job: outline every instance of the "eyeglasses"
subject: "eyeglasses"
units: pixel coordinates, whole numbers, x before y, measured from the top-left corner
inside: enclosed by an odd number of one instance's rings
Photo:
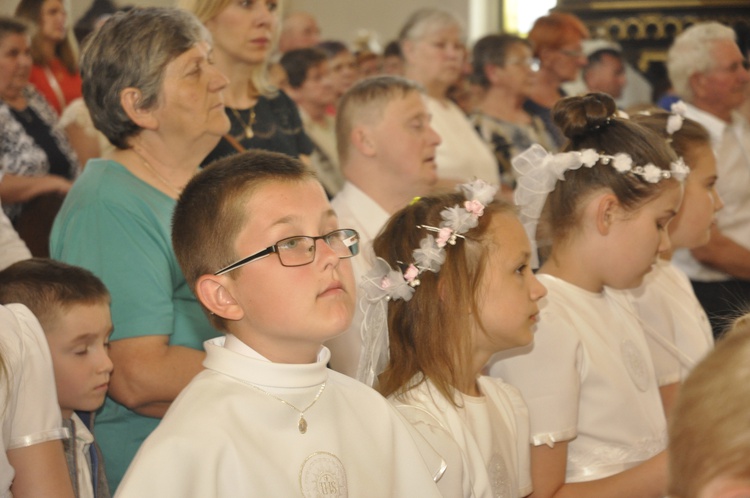
[[[254,261],[268,256],[272,253],[276,253],[282,266],[291,267],[303,266],[312,263],[315,258],[317,240],[324,240],[340,259],[351,258],[359,253],[359,233],[352,229],[339,229],[321,236],[295,236],[282,239],[275,244],[251,255],[234,262],[214,273],[217,277]]]
[[[524,66],[529,68],[533,71],[537,71],[539,68],[539,60],[535,58],[529,57],[524,58],[510,58],[506,60],[505,65],[515,65]]]
[[[581,50],[576,50],[560,49],[559,51],[563,54],[572,58],[580,58],[584,56],[585,55],[583,51]]]

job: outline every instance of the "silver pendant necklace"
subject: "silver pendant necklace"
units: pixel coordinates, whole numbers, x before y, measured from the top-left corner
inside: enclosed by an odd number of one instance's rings
[[[303,409],[299,409],[294,405],[287,401],[261,388],[254,384],[248,382],[244,382],[245,384],[262,393],[290,407],[299,413],[299,419],[297,425],[300,434],[305,434],[309,425],[304,417],[305,412],[311,408],[318,400],[325,389],[327,381],[324,381],[321,385],[313,400]]]

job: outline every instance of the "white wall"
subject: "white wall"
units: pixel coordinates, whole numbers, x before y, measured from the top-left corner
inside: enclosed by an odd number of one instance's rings
[[[374,31],[383,45],[395,37],[407,16],[418,8],[428,6],[439,7],[451,11],[460,17],[471,31],[470,39],[474,39],[491,30],[497,29],[501,0],[285,0],[284,11],[304,10],[311,12],[318,18],[324,38],[338,39],[351,44],[360,29],[364,29]],[[67,4],[71,20],[77,20],[89,7],[93,0],[62,0]],[[172,6],[175,0],[117,0],[119,5],[160,6]],[[19,0],[0,0],[0,14],[12,15]]]
[[[76,20],[89,8],[94,0],[62,0],[67,7],[71,20]],[[174,0],[116,0],[119,5],[155,6],[170,6],[174,4]],[[7,15],[12,15],[20,0],[0,0],[0,14]]]
[[[313,13],[318,19],[324,39],[337,39],[348,43],[354,40],[359,30],[364,29],[371,30],[378,34],[379,40],[382,46],[396,37],[405,19],[416,9],[427,6],[437,6],[450,11],[458,15],[466,25],[469,17],[468,0],[289,0],[286,7],[287,11],[303,10]]]

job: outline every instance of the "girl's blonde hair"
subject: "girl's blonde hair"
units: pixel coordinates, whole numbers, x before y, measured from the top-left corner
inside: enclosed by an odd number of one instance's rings
[[[488,241],[491,236],[488,227],[497,213],[513,213],[512,205],[499,201],[494,201],[485,207],[484,215],[479,218],[477,227],[470,230],[452,246],[447,246],[445,260],[438,273],[426,271],[420,274],[420,284],[409,301],[391,300],[388,304],[388,323],[390,347],[389,364],[379,378],[378,390],[385,396],[392,394],[400,395],[427,379],[431,381],[440,393],[455,405],[455,388],[466,376],[470,363],[472,343],[469,312],[478,317],[478,291],[481,287],[483,272],[489,254]],[[429,233],[417,225],[438,226],[442,219],[440,213],[446,208],[457,204],[462,205],[465,200],[464,196],[456,193],[422,198],[396,213],[373,243],[374,253],[395,268],[404,268],[413,260],[412,251],[420,247],[420,242]]]
[[[704,487],[716,478],[750,479],[750,413],[747,408],[750,397],[750,312],[737,320],[732,328],[717,344],[715,350],[696,366],[683,384],[674,409],[674,415],[669,426],[669,493],[676,498],[697,498]]]
[[[204,25],[210,20],[214,18],[218,15],[232,3],[232,0],[177,0],[177,6],[193,13]],[[278,93],[278,89],[270,82],[268,73],[269,63],[268,59],[255,67],[251,79],[252,88],[264,97],[273,97]],[[278,40],[278,28],[274,34],[274,47]],[[276,15],[280,18],[281,16],[280,8],[281,2]]]

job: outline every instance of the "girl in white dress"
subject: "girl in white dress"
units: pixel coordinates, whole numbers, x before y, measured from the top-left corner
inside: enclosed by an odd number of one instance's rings
[[[688,277],[671,261],[672,251],[682,249],[686,251],[707,244],[715,221],[715,213],[724,206],[715,188],[717,178],[716,161],[707,130],[696,122],[682,117],[681,104],[674,104],[671,113],[657,111],[634,116],[633,121],[659,133],[683,159],[691,171],[685,182],[683,201],[677,214],[668,227],[672,250],[661,254],[653,271],[648,274],[639,288],[629,291],[644,330],[653,361],[665,410],[669,415],[678,388],[689,372],[713,347],[714,342],[710,322],[694,293]]]
[[[555,120],[569,141],[562,153],[552,155],[535,145],[513,160],[520,175],[516,196],[523,223],[541,247],[544,260],[538,276],[550,293],[540,304],[540,321],[533,346],[520,349],[491,365],[491,373],[520,388],[530,412],[533,497],[661,497],[666,485],[666,423],[656,379],[643,332],[632,308],[622,293],[609,290],[637,287],[656,262],[657,255],[670,247],[666,227],[679,208],[682,195],[681,181],[689,170],[658,135],[617,116],[614,101],[604,93],[563,99],[552,109]]]
[[[530,270],[530,243],[511,206],[492,199],[497,188],[478,181],[462,186],[464,193],[422,198],[394,215],[372,246],[379,259],[360,287],[363,293],[365,354],[360,367],[361,380],[372,382],[383,365],[378,388],[425,437],[447,462],[447,470],[438,484],[444,496],[516,498],[530,494],[528,411],[517,389],[497,379],[481,376],[481,370],[494,352],[531,343],[538,312],[537,301],[547,292]],[[376,356],[387,348],[390,339],[390,359]]]

